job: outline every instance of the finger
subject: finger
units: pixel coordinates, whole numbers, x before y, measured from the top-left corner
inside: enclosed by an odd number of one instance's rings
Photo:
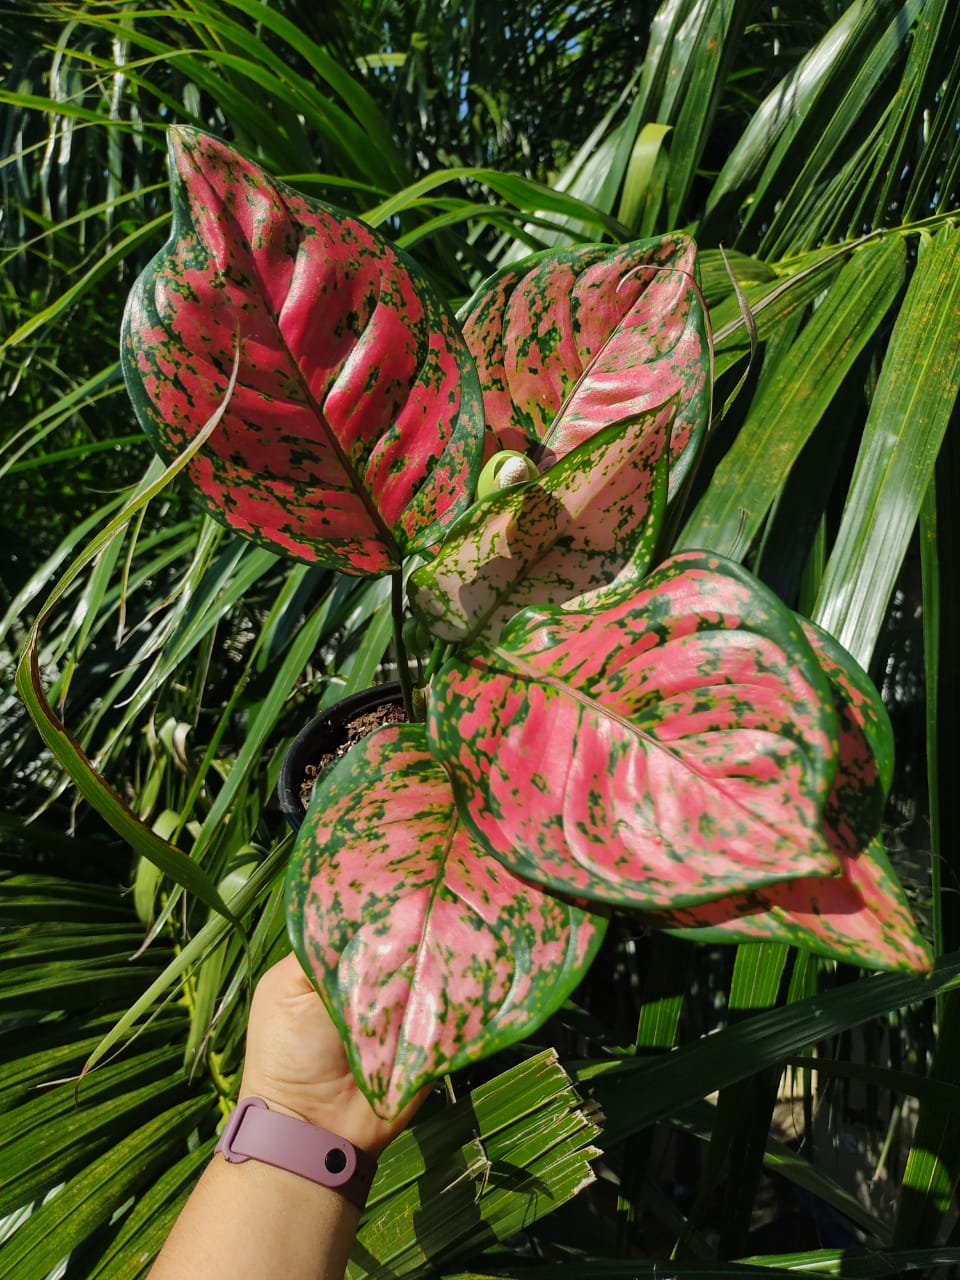
[[[262,975],[258,983],[258,988],[263,987],[275,998],[294,997],[309,993],[317,994],[315,989],[303,969],[295,952],[290,952]]]

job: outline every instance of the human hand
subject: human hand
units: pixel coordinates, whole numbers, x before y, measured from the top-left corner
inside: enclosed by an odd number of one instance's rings
[[[259,980],[252,1000],[240,1097],[261,1096],[272,1109],[300,1117],[351,1141],[357,1148],[376,1156],[401,1132],[429,1093],[428,1087],[394,1120],[386,1121],[377,1116],[355,1082],[338,1031],[294,954],[289,955],[270,968]]]

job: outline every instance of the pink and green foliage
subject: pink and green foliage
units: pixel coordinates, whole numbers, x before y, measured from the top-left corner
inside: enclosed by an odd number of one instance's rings
[[[928,949],[918,932],[904,894],[886,856],[879,829],[893,772],[893,738],[887,714],[874,687],[852,658],[825,632],[804,620],[802,627],[832,685],[834,704],[839,722],[839,761],[834,783],[824,811],[824,833],[841,867],[839,878],[802,878],[749,893],[734,895],[691,908],[680,908],[660,914],[659,923],[698,927],[680,929],[685,935],[715,941],[773,940],[801,946],[836,959],[883,969],[926,969],[932,961]]]
[[[600,901],[643,909],[692,904],[802,876],[833,876],[840,868],[822,833],[822,812],[836,768],[836,721],[829,684],[791,612],[739,566],[701,553],[674,556],[648,577],[644,587],[601,611],[529,610],[512,619],[494,648],[468,650],[448,663],[430,689],[427,727],[431,750],[450,772],[461,813],[473,833],[510,868],[552,888]]]
[[[434,560],[413,573],[409,593],[412,609],[434,635],[446,641],[494,641],[505,620],[526,606],[559,604],[604,586],[622,586],[625,581],[638,582],[649,567],[666,500],[667,446],[677,404],[673,399],[636,417],[605,428],[582,443],[533,482],[508,488],[480,501],[453,527]]]
[[[461,824],[446,773],[427,751],[423,725],[386,726],[365,739],[324,775],[314,792],[287,880],[288,917],[294,944],[307,972],[312,974],[348,1045],[353,1067],[375,1107],[385,1115],[395,1114],[425,1082],[528,1035],[562,1002],[587,971],[605,932],[606,917],[577,907],[517,877],[484,851]]]
[[[673,497],[695,456],[709,415],[709,348],[704,311],[695,279],[696,249],[689,237],[674,235],[618,247],[588,246],[543,252],[496,274],[481,286],[460,314],[464,335],[480,375],[488,433],[485,456],[507,448],[530,455],[544,470],[603,427],[639,415],[676,397],[678,408],[670,439],[670,492]]]
[[[223,417],[188,469],[209,510],[231,527],[281,553],[359,574],[394,573],[396,645],[403,664],[402,574],[414,552],[426,561],[408,576],[412,611],[439,643],[422,696],[428,722],[386,727],[352,748],[317,784],[288,872],[288,917],[293,945],[343,1032],[356,1074],[379,1112],[394,1115],[424,1082],[531,1034],[579,982],[599,945],[610,906],[645,912],[649,921],[699,938],[781,940],[866,965],[926,969],[930,962],[878,836],[892,766],[889,724],[869,680],[831,639],[796,616],[742,567],[700,550],[673,556],[654,567],[668,513],[702,449],[711,395],[710,351],[692,241],[678,234],[630,245],[551,250],[492,276],[466,305],[461,329],[403,254],[363,224],[306,199],[215,140],[193,130],[171,131],[174,233],[133,289],[122,330],[125,377],[141,422],[162,455],[176,458],[219,407]],[[498,477],[511,485],[474,501],[481,459],[514,449]]]
[[[241,374],[217,432],[189,466],[189,474],[210,513],[238,531],[280,553],[361,575],[396,569],[408,551],[429,547],[469,504],[480,460],[483,426],[476,373],[456,323],[411,262],[371,228],[288,188],[214,138],[179,127],[169,134],[174,216],[171,238],[134,285],[123,321],[122,350],[127,386],[143,427],[163,457],[175,458],[223,401],[237,346]]]

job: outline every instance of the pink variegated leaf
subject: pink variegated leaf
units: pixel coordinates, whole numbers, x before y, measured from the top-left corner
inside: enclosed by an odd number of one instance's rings
[[[600,611],[526,610],[508,623],[498,645],[483,653],[472,649],[448,662],[431,687],[426,718],[429,746],[451,775],[460,812],[470,829],[506,866],[554,890],[619,905],[647,909],[691,904],[805,875],[835,875],[839,864],[822,837],[822,811],[836,771],[836,724],[829,684],[791,612],[741,567],[705,553],[689,552],[666,561],[635,594]]]
[[[435,636],[447,641],[496,638],[505,620],[528,605],[555,605],[607,585],[639,580],[649,567],[666,499],[667,475],[667,443],[676,405],[672,402],[609,428],[586,440],[535,481],[497,492],[477,504],[458,521],[433,560],[413,574],[408,592],[413,610]]]
[[[886,712],[874,687],[855,662],[830,636],[807,621],[801,624],[831,683],[840,728],[838,770],[824,812],[824,833],[841,866],[839,878],[805,878],[658,915],[659,922],[679,926],[677,932],[703,940],[720,941],[773,940],[803,947],[835,959],[878,969],[929,970],[932,959],[913,919],[907,900],[884,850],[880,827],[893,766],[893,737]]]
[[[697,452],[709,414],[709,350],[705,318],[695,281],[696,248],[690,238],[677,234],[621,246],[594,246],[544,251],[498,273],[482,284],[461,313],[464,334],[480,375],[487,426],[486,456],[506,448],[531,455],[542,471],[606,425],[638,415],[675,397],[679,405],[670,442],[670,494],[675,493]]]
[[[737,894],[698,906],[654,913],[654,922],[668,927],[668,931],[701,942],[724,942],[777,941],[809,950],[830,958],[874,969],[928,971],[932,963],[929,949],[918,931],[902,889],[878,835],[860,850],[855,858],[840,855],[841,876],[837,878],[804,878],[785,884],[779,892],[772,887],[749,894]]]
[[[426,1082],[517,1041],[540,1026],[585,974],[602,938],[607,920],[524,882],[484,851],[460,823],[447,776],[427,750],[423,725],[387,726],[366,738],[323,775],[315,790],[288,869],[286,914],[293,945],[341,1031],[355,1075],[375,1109],[386,1118],[396,1114]]]
[[[406,551],[432,546],[471,499],[482,450],[482,409],[475,369],[454,320],[413,265],[376,232],[352,218],[298,194],[216,139],[194,130],[175,127],[169,136],[174,219],[170,240],[134,284],[123,320],[122,353],[126,384],[142,426],[161,455],[175,458],[222,402],[237,345],[241,354],[238,380],[217,431],[186,469],[209,512],[228,526],[277,552],[360,575],[395,568]]]

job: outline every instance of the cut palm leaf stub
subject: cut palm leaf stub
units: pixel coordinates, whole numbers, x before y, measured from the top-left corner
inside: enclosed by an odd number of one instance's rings
[[[433,1272],[449,1260],[488,1247],[492,1238],[504,1242],[573,1198],[595,1179],[591,1164],[601,1153],[594,1143],[600,1134],[598,1109],[579,1094],[551,1049],[521,1061],[428,1118],[418,1118],[415,1129],[403,1132],[384,1152],[368,1206],[372,1210],[358,1233],[358,1246],[347,1269],[348,1280],[393,1280],[426,1269]]]
[[[853,659],[825,632],[805,620],[802,626],[829,680],[840,727],[838,769],[824,812],[824,833],[841,866],[839,878],[802,878],[697,906],[658,914],[659,923],[672,924],[685,936],[710,941],[767,940],[788,942],[845,962],[880,969],[930,970],[932,958],[916,927],[905,896],[884,849],[880,828],[893,770],[893,737],[887,714],[874,687]]]
[[[424,1083],[515,1042],[542,1024],[586,973],[605,931],[606,919],[527,884],[484,851],[459,821],[446,773],[428,753],[423,725],[386,726],[367,737],[325,773],[315,789],[291,862],[287,885],[287,917],[293,946],[341,1030],[354,1072],[378,1113],[394,1116]]]
[[[427,732],[430,748],[450,774],[461,816],[476,838],[515,872],[557,891],[637,909],[691,904],[801,876],[836,876],[840,864],[822,834],[822,814],[836,768],[837,721],[829,684],[791,611],[738,566],[700,552],[669,559],[636,591],[601,612],[528,609],[509,622],[496,648],[452,659],[439,674],[428,699]]]
[[[672,235],[617,247],[597,245],[543,252],[499,272],[481,285],[461,313],[464,336],[479,372],[487,429],[486,457],[507,449],[531,456],[542,472],[606,426],[643,414],[675,397],[679,406],[670,438],[670,489],[675,494],[697,453],[709,415],[709,348],[705,317],[695,277],[696,249],[689,237]]]
[[[477,376],[455,321],[415,267],[372,229],[285,186],[214,138],[191,129],[175,128],[169,134],[174,221],[171,238],[134,285],[125,313],[122,340],[124,376],[141,424],[162,456],[176,456],[222,399],[238,330],[242,365],[235,393],[216,434],[189,467],[189,476],[213,517],[275,551],[358,575],[390,571],[409,552],[431,546],[470,501],[480,460],[483,426]]]

